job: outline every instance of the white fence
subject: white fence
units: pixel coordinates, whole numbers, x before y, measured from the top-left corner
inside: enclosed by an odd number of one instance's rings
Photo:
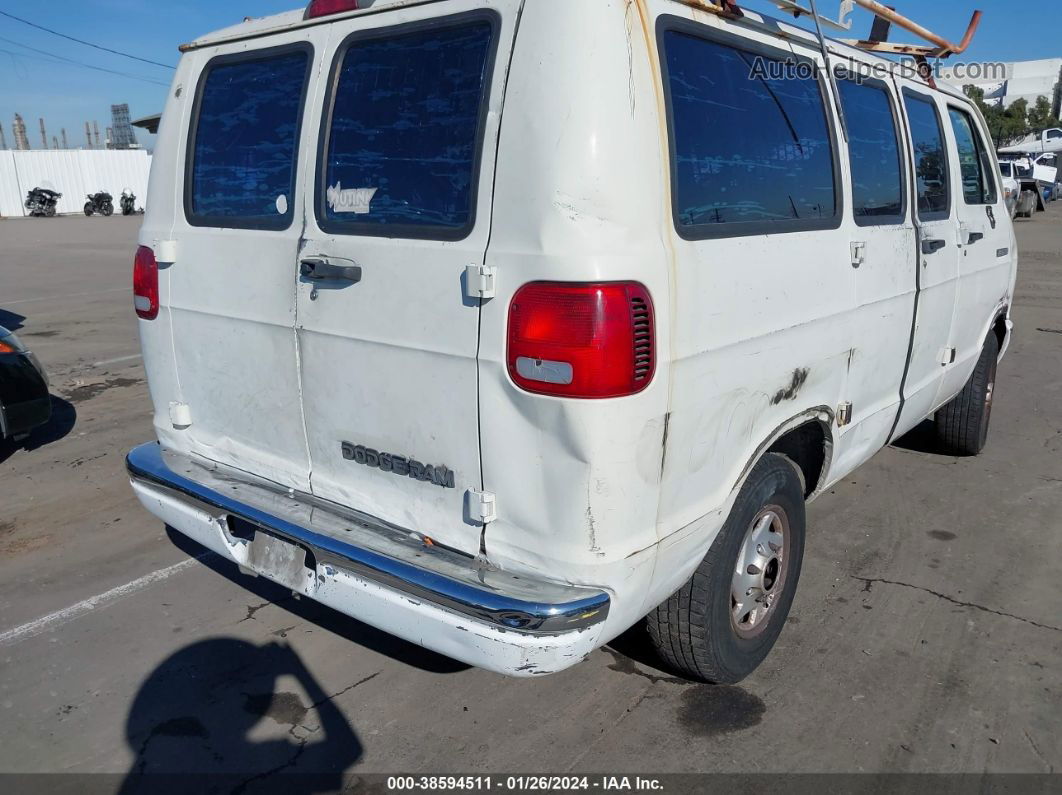
[[[113,195],[116,207],[122,190],[129,187],[136,195],[138,208],[143,206],[146,197],[151,158],[145,150],[60,150],[0,151],[0,216],[26,216],[24,205],[26,194],[35,187],[43,187],[62,193],[57,209],[59,213],[82,213],[87,194],[105,191]]]

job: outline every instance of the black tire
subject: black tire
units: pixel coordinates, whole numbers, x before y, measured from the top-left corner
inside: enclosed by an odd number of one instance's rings
[[[92,216],[94,211],[94,206],[91,202],[87,202],[84,206],[84,214],[87,216]]]
[[[128,207],[123,207],[122,210],[122,214],[123,216],[127,216],[131,215],[133,211]]]
[[[765,659],[782,631],[791,606],[801,571],[806,520],[803,482],[791,459],[770,452],[757,463],[743,486],[727,521],[691,579],[647,617],[648,631],[659,654],[670,667],[690,678],[716,683],[735,683],[745,678]],[[784,562],[778,564],[772,582],[763,593],[774,595],[760,622],[753,627],[750,613],[736,619],[733,614],[741,609],[732,594],[736,584],[739,557],[760,520],[770,520],[772,515],[785,522]]]
[[[938,438],[946,451],[955,455],[974,456],[982,452],[986,444],[995,389],[999,344],[995,334],[989,334],[972,375],[962,391],[951,401],[936,412],[934,421]]]
[[[105,217],[109,217],[113,214],[114,210],[113,204],[109,203],[104,203],[101,209],[102,213]]]
[[[57,213],[57,210],[55,206],[49,206],[45,211],[45,217],[55,217]]]

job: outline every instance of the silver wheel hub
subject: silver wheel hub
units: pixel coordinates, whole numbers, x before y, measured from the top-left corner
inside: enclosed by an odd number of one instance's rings
[[[738,553],[731,589],[732,622],[739,635],[746,636],[755,635],[765,627],[774,605],[785,584],[788,525],[784,512],[778,506],[769,506],[759,512],[749,527]]]

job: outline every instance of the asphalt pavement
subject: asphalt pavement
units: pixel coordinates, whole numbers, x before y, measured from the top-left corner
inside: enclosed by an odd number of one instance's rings
[[[922,432],[883,452],[810,506],[805,567],[789,623],[764,666],[738,687],[683,682],[657,664],[639,627],[568,672],[533,680],[515,680],[460,665],[248,576],[168,531],[136,503],[124,474],[124,453],[152,436],[151,407],[140,356],[129,281],[139,219],[0,220],[0,321],[28,342],[50,371],[55,410],[52,422],[21,446],[0,446],[0,772],[109,773],[116,787],[129,772],[222,771],[253,786],[289,772],[328,773],[337,785],[363,773],[597,772],[602,773],[725,772],[1057,772],[1062,767],[1062,349],[1062,201],[1031,222],[1018,221],[1021,254],[1013,346],[1000,368],[988,451],[974,460],[939,455]]]

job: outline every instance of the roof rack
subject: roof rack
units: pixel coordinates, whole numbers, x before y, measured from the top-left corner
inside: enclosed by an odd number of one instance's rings
[[[875,14],[875,23],[869,39],[841,39],[843,43],[871,52],[913,56],[917,58],[942,58],[963,53],[969,46],[980,23],[982,11],[974,12],[963,38],[957,44],[948,40],[875,0],[841,0],[838,18],[833,20],[815,13],[812,2],[810,7],[799,0],[770,0],[781,10],[796,17],[808,16],[823,26],[837,30],[850,31],[852,27],[851,15],[855,4]],[[736,0],[678,0],[686,5],[729,18],[740,18],[743,14]],[[907,44],[887,42],[888,33],[893,24],[923,40],[928,44]]]

